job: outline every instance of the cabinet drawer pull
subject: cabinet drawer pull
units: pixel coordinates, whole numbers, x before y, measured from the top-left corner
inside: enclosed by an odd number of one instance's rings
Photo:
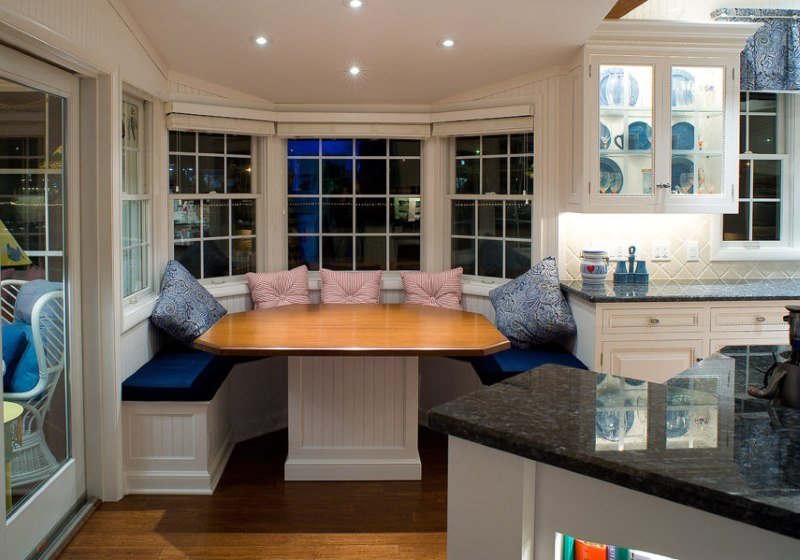
[[[660,322],[661,321],[657,318],[651,318],[650,320],[650,324],[653,325],[658,325]]]
[[[767,319],[763,316],[757,316],[754,320],[758,323],[764,323],[766,320]]]

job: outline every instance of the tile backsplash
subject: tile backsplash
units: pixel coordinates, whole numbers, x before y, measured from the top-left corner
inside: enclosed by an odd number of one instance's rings
[[[580,280],[580,254],[584,248],[598,248],[608,250],[610,255],[621,245],[627,254],[627,247],[633,245],[637,247],[637,258],[646,260],[651,279],[659,280],[680,279],[702,279],[706,280],[752,278],[800,278],[800,261],[711,261],[711,247],[710,240],[713,215],[666,215],[590,214],[564,213],[559,218],[559,257],[561,278],[567,280]],[[653,243],[664,241],[669,243],[671,258],[666,262],[653,262]],[[698,249],[698,262],[687,262],[687,242],[696,241]]]

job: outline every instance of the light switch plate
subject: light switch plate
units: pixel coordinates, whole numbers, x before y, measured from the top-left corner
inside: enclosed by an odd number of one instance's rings
[[[652,248],[651,261],[658,262],[666,262],[671,260],[671,255],[670,242],[663,240],[661,241],[653,241]]]
[[[698,241],[694,240],[686,241],[686,262],[695,262],[699,261],[699,245]]]

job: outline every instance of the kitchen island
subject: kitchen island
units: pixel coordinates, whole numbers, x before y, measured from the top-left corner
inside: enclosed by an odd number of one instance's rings
[[[517,558],[555,559],[562,534],[624,547],[641,549],[678,558],[800,558],[800,411],[774,408],[742,395],[741,376],[748,363],[739,352],[738,369],[731,358],[716,354],[661,385],[548,364],[433,409],[428,416],[430,426],[449,435],[448,558]],[[766,346],[760,354],[772,354]]]

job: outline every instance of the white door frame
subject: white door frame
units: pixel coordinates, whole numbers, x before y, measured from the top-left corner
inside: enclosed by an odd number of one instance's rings
[[[83,421],[83,382],[81,352],[82,341],[80,319],[80,253],[79,230],[76,226],[80,223],[79,208],[80,194],[79,157],[79,84],[76,76],[13,50],[0,46],[0,77],[67,98],[64,201],[67,229],[64,233],[65,265],[66,269],[65,298],[68,311],[68,355],[70,432],[69,436],[71,456],[54,475],[32,494],[4,523],[0,523],[0,556],[11,559],[23,558],[29,554],[84,496],[86,484]],[[5,490],[5,479],[0,482],[0,489]]]

